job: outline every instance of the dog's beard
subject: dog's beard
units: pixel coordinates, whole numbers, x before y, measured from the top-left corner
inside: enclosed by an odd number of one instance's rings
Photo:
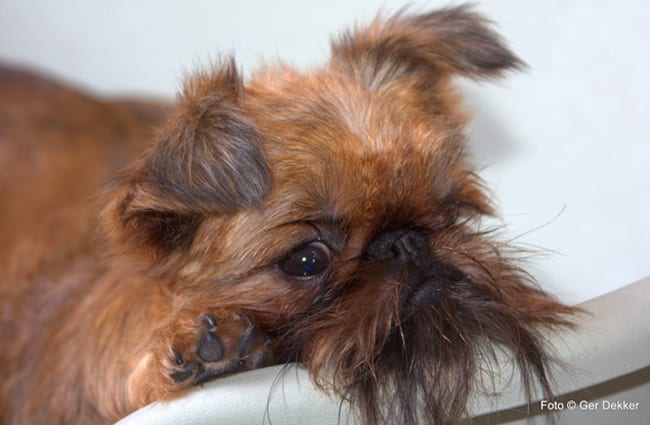
[[[323,388],[333,390],[358,409],[363,424],[394,423],[413,424],[420,423],[455,424],[466,411],[467,399],[479,380],[478,372],[486,361],[497,362],[497,350],[510,352],[521,374],[524,387],[528,395],[536,382],[550,396],[546,365],[549,359],[542,345],[542,337],[537,325],[551,326],[568,324],[563,315],[571,310],[554,302],[528,282],[525,274],[504,259],[494,245],[476,240],[477,249],[472,256],[464,252],[458,266],[448,258],[426,259],[426,265],[400,261],[374,262],[360,267],[353,278],[340,285],[330,284],[306,313],[298,317],[282,331],[283,346],[289,348],[289,358],[303,361]]]

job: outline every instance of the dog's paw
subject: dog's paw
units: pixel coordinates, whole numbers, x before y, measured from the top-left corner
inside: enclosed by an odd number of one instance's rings
[[[168,371],[169,376],[174,383],[184,386],[201,384],[207,381],[232,373],[262,367],[272,362],[272,353],[269,340],[254,324],[252,320],[247,314],[231,315],[224,317],[209,314],[205,314],[190,328],[190,332],[172,337],[172,345],[167,357]]]

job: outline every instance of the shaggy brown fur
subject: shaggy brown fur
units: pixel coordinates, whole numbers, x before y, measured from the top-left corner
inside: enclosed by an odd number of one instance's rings
[[[566,324],[570,310],[530,284],[508,248],[480,229],[480,218],[493,212],[479,180],[464,155],[463,114],[451,79],[457,75],[479,79],[497,77],[522,65],[481,17],[463,6],[420,15],[399,13],[333,40],[331,62],[307,75],[283,65],[261,69],[245,85],[231,60],[190,77],[175,107],[135,102],[97,100],[50,81],[12,69],[0,70],[0,339],[0,424],[107,424],[152,401],[177,397],[193,386],[228,373],[294,360],[302,363],[322,387],[352,401],[364,423],[414,424],[420,416],[426,423],[453,424],[462,416],[482,358],[500,348],[510,352],[528,387],[538,382],[548,393],[547,356],[538,330]]]

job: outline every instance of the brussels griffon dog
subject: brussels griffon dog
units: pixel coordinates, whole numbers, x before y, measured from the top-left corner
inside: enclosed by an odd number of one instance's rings
[[[0,415],[1,424],[107,424],[151,402],[173,398],[213,378],[273,364],[300,362],[323,389],[350,400],[363,424],[456,423],[464,414],[469,393],[475,388],[482,359],[499,349],[510,353],[527,386],[549,391],[546,354],[540,329],[568,325],[571,311],[534,286],[518,266],[513,250],[480,227],[480,219],[494,213],[482,184],[465,155],[464,115],[452,80],[458,75],[480,80],[497,77],[522,65],[480,15],[463,6],[419,15],[403,11],[340,36],[332,41],[331,58],[325,66],[306,74],[282,64],[262,68],[244,82],[231,59],[189,77],[175,106],[124,100],[99,100],[35,75],[7,68],[0,71],[0,288],[1,292]]]

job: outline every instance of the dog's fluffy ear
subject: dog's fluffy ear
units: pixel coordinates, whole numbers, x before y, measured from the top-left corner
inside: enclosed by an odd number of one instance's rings
[[[239,102],[243,92],[243,84],[232,60],[211,69],[194,75],[187,81],[174,113],[160,133],[158,140],[144,156],[120,175],[110,196],[109,202],[103,213],[103,224],[110,241],[118,251],[143,251],[158,259],[190,245],[204,217],[209,214],[226,214],[260,204],[270,185],[270,172],[263,153],[260,134],[239,108]]]
[[[386,20],[379,15],[369,27],[345,34],[332,42],[332,65],[360,80],[370,87],[377,87],[399,77],[414,76],[431,85],[435,84],[441,77],[456,74],[478,79],[498,77],[506,70],[521,68],[524,64],[505,45],[500,36],[491,29],[488,21],[467,6],[460,6],[423,14],[409,15],[404,9]]]

